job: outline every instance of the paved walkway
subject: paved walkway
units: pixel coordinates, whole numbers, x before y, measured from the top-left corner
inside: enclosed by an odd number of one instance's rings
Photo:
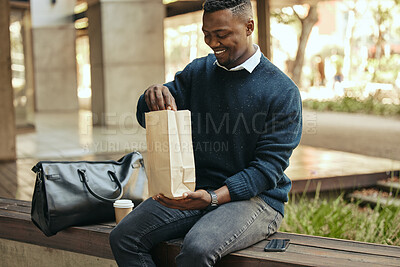
[[[60,113],[38,113],[35,115],[36,131],[32,133],[21,134],[17,135],[17,159],[29,158],[42,159],[50,159],[69,158],[108,153],[130,152],[134,150],[143,151],[146,147],[145,130],[139,126],[132,126],[126,125],[116,119],[114,125],[106,127],[93,127],[92,122],[92,114],[88,111],[78,111],[80,112]]]
[[[351,153],[301,145],[295,149],[291,158],[289,167],[285,173],[293,180],[299,180],[345,176],[383,172],[390,171],[400,170],[400,161],[389,159],[368,156]]]
[[[400,117],[386,117],[370,115],[328,112],[317,112],[308,110],[304,110],[304,126],[301,144],[305,145],[355,153],[377,157],[400,160]]]

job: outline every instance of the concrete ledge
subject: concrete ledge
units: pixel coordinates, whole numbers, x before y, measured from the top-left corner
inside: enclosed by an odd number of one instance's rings
[[[64,266],[85,267],[89,266],[104,267],[117,266],[116,262],[110,259],[106,259],[98,257],[57,249],[20,242],[4,239],[0,239],[1,266],[15,267],[26,266]]]

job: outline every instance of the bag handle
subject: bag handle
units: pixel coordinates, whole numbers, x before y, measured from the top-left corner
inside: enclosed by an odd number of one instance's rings
[[[110,202],[114,202],[122,197],[123,193],[123,189],[121,184],[115,173],[111,171],[108,171],[108,173],[111,177],[112,179],[117,185],[120,192],[119,196],[116,198],[112,199],[100,196],[91,189],[88,183],[88,179],[86,174],[86,170],[84,169],[78,169],[78,172],[82,179],[81,179],[90,193],[95,197],[100,200]]]

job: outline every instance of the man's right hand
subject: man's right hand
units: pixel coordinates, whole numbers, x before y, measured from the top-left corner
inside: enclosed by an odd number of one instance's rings
[[[177,107],[174,98],[167,87],[163,85],[157,84],[149,87],[145,92],[145,99],[146,103],[150,110],[150,111],[165,110],[167,109],[177,111]]]

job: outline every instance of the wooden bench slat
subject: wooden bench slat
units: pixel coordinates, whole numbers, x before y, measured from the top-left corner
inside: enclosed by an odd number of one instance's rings
[[[373,255],[382,255],[390,257],[400,258],[400,247],[371,243],[362,242],[350,240],[337,239],[324,237],[314,236],[299,234],[286,233],[282,232],[278,232],[268,239],[275,238],[288,238],[292,240],[291,243],[307,246],[312,246],[329,249],[348,251],[359,253],[365,253]]]
[[[216,264],[216,267],[255,267],[253,266],[261,267],[263,266],[268,267],[272,266],[277,267],[283,267],[294,266],[298,267],[319,266],[308,262],[304,264],[298,261],[296,262],[290,262],[286,260],[281,260],[285,257],[281,257],[281,258],[277,260],[273,259],[265,259],[247,258],[240,256],[232,255],[227,256],[229,257],[224,257],[221,261]]]
[[[400,258],[397,257],[393,258],[385,256],[378,256],[367,253],[355,253],[352,251],[344,251],[326,248],[300,245],[296,244],[296,239],[292,239],[288,249],[285,253],[265,252],[263,249],[268,241],[262,241],[244,250],[231,253],[227,258],[223,258],[221,262],[222,266],[231,266],[224,262],[233,256],[242,259],[246,258],[253,264],[259,261],[273,263],[279,262],[295,266],[320,266],[322,262],[324,266],[354,266],[358,265],[369,266],[376,266],[382,264],[389,266],[400,266]],[[181,241],[177,240],[178,241],[169,241],[168,244],[179,248]],[[294,233],[291,237],[296,237]],[[400,247],[398,251],[400,252]]]
[[[14,205],[10,204],[0,203],[0,210],[4,210],[13,211],[31,215],[30,214],[31,207],[24,206],[18,205]]]
[[[107,229],[110,231],[105,231],[104,226],[100,232],[98,227],[72,227],[58,233],[54,236],[50,237],[46,237],[32,222],[29,215],[13,212],[7,212],[3,210],[0,210],[0,238],[23,242],[32,244],[75,252],[110,259],[114,259],[110,248],[108,244],[108,236],[111,229]]]
[[[321,237],[278,232],[269,238],[291,238],[291,244],[286,252],[281,253],[263,252],[264,247],[268,241],[264,240],[246,249],[232,253],[221,260],[216,266],[224,267],[277,266],[355,266],[359,265],[368,266],[384,265],[389,266],[400,266],[400,247]],[[0,238],[7,239],[75,252],[110,259],[114,259],[108,241],[109,234],[116,223],[105,223],[96,225],[73,227],[60,232],[56,236],[46,237],[30,220],[30,209],[31,203],[27,201],[21,201],[0,198]],[[161,243],[154,248],[153,253],[156,262],[161,266],[174,266],[175,256],[179,253],[182,240],[180,239]]]
[[[369,263],[376,266],[376,265],[383,264],[386,266],[400,266],[400,258],[395,259],[384,256],[373,255],[364,253],[355,253],[348,251],[343,251],[313,247],[304,246],[300,245],[293,244],[289,246],[285,258],[296,260],[303,258],[307,258],[308,261],[312,259],[321,262],[339,265],[348,265],[352,263],[355,265],[357,265]]]
[[[31,207],[31,202],[29,201],[18,200],[14,199],[4,198],[0,197],[0,204],[7,204],[11,205],[22,206]]]
[[[286,238],[291,239],[291,243],[300,245],[309,246],[313,246],[330,249],[349,251],[361,253],[365,253],[381,255],[400,258],[399,251],[398,247],[379,244],[370,243],[348,240],[337,239],[324,237],[304,235],[302,234],[295,234],[289,233],[279,232],[267,239],[269,240],[273,238]],[[1,204],[5,203],[10,204],[12,208],[9,207],[10,210],[17,210],[23,212],[30,213],[31,203],[27,201],[4,199],[0,199],[0,209],[2,208]],[[102,224],[111,227],[116,225],[113,223],[109,223],[107,224]],[[19,206],[27,208],[18,209]],[[261,249],[262,244],[258,244]],[[15,209],[14,206],[18,206]]]
[[[59,233],[66,231],[70,229],[78,229],[82,231],[88,231],[101,233],[106,234],[108,235],[111,231],[115,225],[115,223],[111,224],[101,224],[95,225],[79,226],[75,226],[67,229],[60,232]],[[30,214],[25,213],[21,213],[17,211],[13,210],[4,210],[0,209],[0,219],[4,219],[8,217],[22,221],[30,222],[34,228],[36,228],[44,237],[44,235],[31,221],[31,219]]]
[[[355,253],[352,251],[335,250],[331,249],[326,249],[319,247],[308,246],[300,245],[302,246],[295,245],[294,248],[296,253],[307,255],[313,255],[317,254],[326,257],[351,259],[350,262],[359,262],[359,264],[366,263],[371,263],[377,265],[382,264],[386,266],[400,266],[400,258],[396,257],[390,257],[383,255],[374,254],[368,253]]]
[[[269,266],[268,264],[273,264],[275,267],[279,262],[280,266],[327,266],[331,267],[344,266],[367,266],[376,267],[378,263],[361,260],[355,260],[352,258],[345,258],[343,254],[339,257],[329,257],[318,255],[313,255],[301,253],[296,253],[289,250],[282,253],[279,252],[275,253],[270,252],[271,254],[262,256],[258,259],[262,259],[263,264],[267,264],[262,266]],[[255,253],[248,252],[247,255],[241,255],[240,257],[237,255],[231,255],[243,259],[241,258],[247,257],[250,259],[255,259],[259,254]],[[391,265],[385,265],[388,266],[398,266],[395,264]],[[227,267],[231,265],[229,265],[222,265]]]

